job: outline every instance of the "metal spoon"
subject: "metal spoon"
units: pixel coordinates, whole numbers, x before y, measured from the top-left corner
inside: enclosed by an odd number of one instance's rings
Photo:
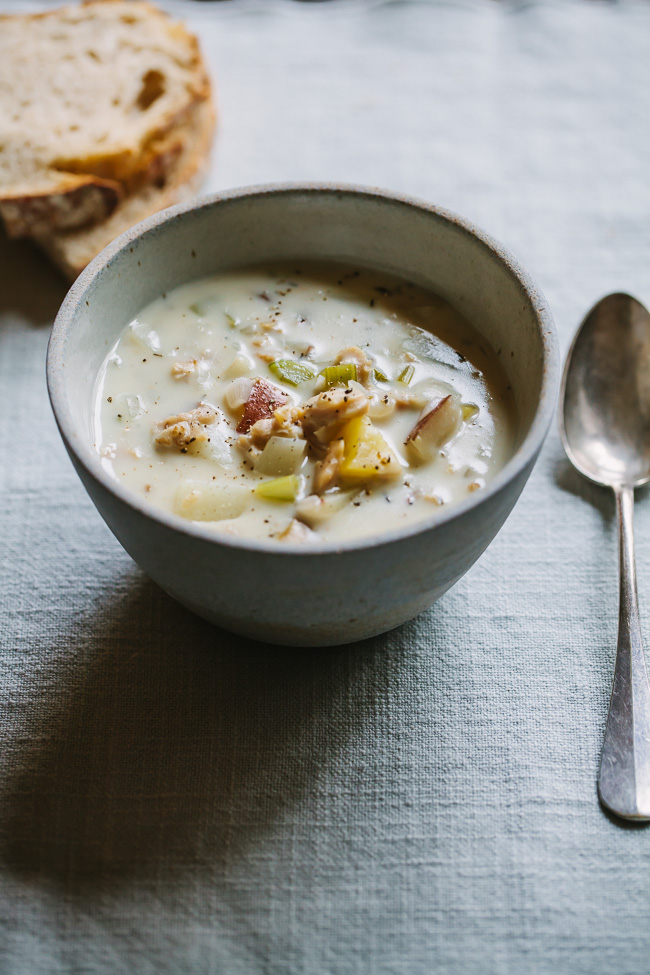
[[[640,302],[625,294],[611,294],[598,302],[583,321],[567,358],[563,381],[560,432],[566,453],[577,470],[596,483],[612,488],[616,498],[619,539],[619,618],[616,663],[598,782],[600,801],[619,817],[636,820],[650,820],[650,691],[641,638],[636,583],[633,530],[634,488],[650,480],[650,313]]]

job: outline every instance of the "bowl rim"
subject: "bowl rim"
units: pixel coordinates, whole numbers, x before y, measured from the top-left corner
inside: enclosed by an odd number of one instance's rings
[[[200,196],[158,212],[125,231],[105,247],[82,272],[70,288],[57,314],[48,343],[46,373],[49,398],[58,428],[67,449],[90,477],[132,510],[170,529],[222,547],[276,555],[324,556],[381,547],[432,531],[459,519],[502,491],[533,463],[545,439],[556,407],[560,377],[560,359],[559,346],[551,312],[545,297],[526,270],[500,242],[469,220],[445,208],[416,197],[377,187],[335,182],[280,182],[239,187]],[[97,277],[136,240],[188,213],[212,207],[220,203],[264,195],[331,194],[385,201],[417,209],[456,227],[463,233],[476,239],[502,263],[519,284],[533,308],[539,329],[542,349],[542,377],[539,397],[533,418],[525,438],[503,467],[485,487],[456,503],[410,525],[347,541],[309,545],[285,543],[280,547],[276,541],[217,534],[202,524],[145,504],[137,495],[106,474],[98,453],[86,439],[78,437],[78,425],[68,403],[65,362],[66,345],[76,312]]]

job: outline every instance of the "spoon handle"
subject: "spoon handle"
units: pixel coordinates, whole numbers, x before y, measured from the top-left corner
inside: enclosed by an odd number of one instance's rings
[[[642,645],[637,593],[633,530],[634,489],[630,486],[615,487],[619,541],[619,618],[616,663],[600,768],[598,787],[601,802],[617,815],[627,819],[650,820],[650,690]]]

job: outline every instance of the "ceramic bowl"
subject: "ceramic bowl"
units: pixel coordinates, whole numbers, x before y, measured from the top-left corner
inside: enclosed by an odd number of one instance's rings
[[[48,385],[54,413],[73,464],[102,517],[129,554],[155,582],[192,611],[227,629],[271,644],[330,645],[356,641],[389,629],[425,610],[468,570],[499,530],[516,501],[534,465],[554,412],[559,372],[558,351],[551,316],[542,295],[525,272],[504,248],[465,220],[426,203],[369,188],[326,185],[283,185],[241,189],[200,199],[157,214],[120,236],[91,263],[70,290],[55,321],[48,352]],[[150,507],[106,474],[93,444],[91,409],[94,380],[102,361],[121,330],[147,303],[175,286],[223,270],[260,261],[299,258],[358,263],[398,274],[439,292],[473,323],[500,356],[513,386],[519,434],[513,457],[487,487],[424,521],[396,531],[319,550],[262,541],[217,538],[202,526]]]

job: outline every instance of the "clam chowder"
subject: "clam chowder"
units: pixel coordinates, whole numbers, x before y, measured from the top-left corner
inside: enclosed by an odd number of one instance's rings
[[[106,471],[149,505],[207,525],[216,534],[310,544],[330,543],[382,534],[427,518],[481,489],[511,456],[514,430],[510,388],[496,354],[448,303],[421,287],[379,272],[330,264],[293,263],[232,271],[179,287],[150,304],[122,332],[102,366],[95,389],[95,442]]]

